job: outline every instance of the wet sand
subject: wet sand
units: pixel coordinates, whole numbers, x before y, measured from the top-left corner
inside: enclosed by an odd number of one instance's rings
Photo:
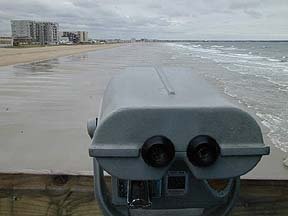
[[[149,66],[153,65],[178,66],[188,67],[205,78],[205,73],[221,73],[224,68],[210,61],[203,59],[198,59],[179,53],[164,44],[131,44],[110,49],[100,49],[95,51],[26,64],[22,64],[0,67],[0,172],[48,173],[85,174],[92,175],[92,162],[88,155],[88,148],[91,142],[86,131],[86,123],[89,118],[97,117],[101,97],[110,78],[114,75],[120,73],[128,66]],[[255,170],[254,170],[244,178],[269,179],[288,179],[288,169],[283,166],[282,161],[285,153],[272,146],[271,156],[265,156]],[[238,104],[234,99],[224,95],[223,90],[216,82],[209,80],[221,94],[233,103]],[[263,128],[266,144],[271,145],[270,141],[265,135],[265,128]],[[253,115],[252,111],[244,107],[246,109]]]
[[[120,44],[106,44],[102,45],[82,45],[52,46],[42,47],[20,48],[0,48],[0,66],[4,66],[13,64],[24,63],[43,60],[74,54],[90,51],[94,51],[94,50],[110,48],[120,46]]]

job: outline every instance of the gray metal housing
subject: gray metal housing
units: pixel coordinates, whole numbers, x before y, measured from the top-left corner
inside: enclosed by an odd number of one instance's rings
[[[155,135],[163,135],[170,139],[175,147],[175,160],[181,160],[185,162],[194,176],[198,179],[232,178],[245,174],[255,166],[260,160],[262,155],[269,154],[269,147],[264,146],[261,130],[257,123],[250,115],[231,104],[200,78],[191,69],[170,67],[170,68],[139,67],[128,69],[111,80],[104,94],[101,110],[97,127],[95,131],[89,152],[104,170],[112,175],[122,179],[143,180],[161,179],[173,163],[163,168],[155,168],[147,165],[141,157],[140,151],[144,141]],[[198,167],[191,164],[186,155],[186,150],[190,140],[199,135],[208,135],[214,138],[220,146],[221,154],[215,163],[208,167]]]

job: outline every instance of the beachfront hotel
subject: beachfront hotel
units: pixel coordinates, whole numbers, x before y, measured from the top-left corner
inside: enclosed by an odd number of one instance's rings
[[[54,22],[39,22],[28,20],[11,20],[11,24],[12,36],[14,40],[14,45],[23,44],[32,44],[53,45],[58,44],[59,40],[59,24]]]

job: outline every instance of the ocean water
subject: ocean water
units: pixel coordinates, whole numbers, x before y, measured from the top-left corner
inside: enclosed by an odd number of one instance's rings
[[[258,116],[262,124],[268,131],[267,135],[273,144],[284,152],[288,152],[288,42],[250,42],[208,42],[176,43],[167,45],[172,47],[178,51],[192,57],[211,60],[216,63],[227,69],[227,70],[221,73],[214,73],[213,70],[207,70],[206,76],[212,80],[216,80],[218,84],[222,86],[226,94],[235,99],[241,104]]]
[[[159,66],[172,66],[187,67],[204,75],[208,80],[220,86],[219,90],[224,92],[242,107],[258,116],[265,128],[264,137],[270,140],[276,146],[284,151],[288,151],[288,122],[288,114],[287,107],[288,91],[287,63],[282,56],[287,56],[287,43],[208,43],[135,43],[111,49],[100,50],[36,62],[0,67],[0,172],[86,174],[91,174],[92,168],[92,163],[88,155],[88,149],[91,141],[88,136],[86,129],[87,120],[98,115],[101,97],[111,77],[123,71],[128,67]],[[270,157],[265,157],[260,166],[253,171],[252,178],[287,179],[287,170],[282,164],[282,151],[273,151]]]

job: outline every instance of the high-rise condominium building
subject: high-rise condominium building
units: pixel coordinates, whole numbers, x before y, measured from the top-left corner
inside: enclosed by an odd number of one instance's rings
[[[59,24],[54,22],[37,22],[29,20],[12,20],[11,22],[12,36],[15,40],[26,40],[32,42],[30,43],[49,44],[57,44],[59,41]]]
[[[88,42],[88,32],[83,31],[79,31],[77,32],[79,36],[79,41],[82,42]]]
[[[32,30],[31,25],[33,22],[34,21],[24,20],[12,20],[11,23],[12,37],[15,38],[25,38],[29,39],[32,38],[31,31]]]

